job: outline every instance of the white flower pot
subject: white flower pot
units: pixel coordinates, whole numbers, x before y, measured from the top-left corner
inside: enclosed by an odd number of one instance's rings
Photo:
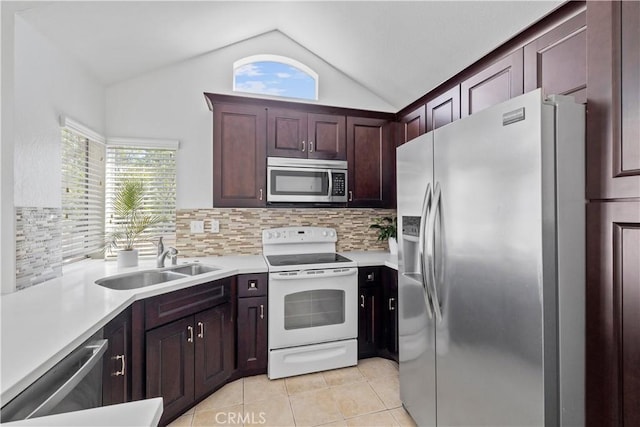
[[[138,252],[137,248],[132,250],[122,250],[118,251],[117,256],[117,267],[120,268],[130,267],[134,267],[138,265]]]
[[[389,250],[392,255],[397,255],[398,249],[398,244],[396,239],[394,238],[389,238],[388,241],[389,246]]]

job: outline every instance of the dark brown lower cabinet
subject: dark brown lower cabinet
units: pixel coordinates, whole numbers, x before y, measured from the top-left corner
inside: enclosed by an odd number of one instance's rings
[[[587,206],[587,278],[586,301],[586,417],[588,426],[640,426],[640,201],[617,202],[590,202]]]
[[[108,340],[108,347],[107,352],[104,358],[103,369],[103,406],[127,402],[131,400],[131,374],[132,370],[131,353],[131,309],[128,308],[107,324],[104,328],[104,338]]]
[[[358,338],[358,358],[364,358],[377,356],[378,352],[379,342],[381,339],[381,319],[380,313],[381,290],[379,286],[359,286],[359,293]]]
[[[231,303],[226,303],[185,318],[180,319],[146,332],[146,397],[164,397],[164,412],[160,423],[163,424],[179,415],[195,401],[222,385],[233,372],[234,332],[231,317],[232,310]]]
[[[268,303],[267,296],[238,298],[238,368],[244,375],[255,375],[267,372],[268,352],[268,345],[267,341]]]

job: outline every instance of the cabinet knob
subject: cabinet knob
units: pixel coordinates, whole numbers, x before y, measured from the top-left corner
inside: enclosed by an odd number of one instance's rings
[[[371,272],[367,274],[367,281],[374,281],[375,279],[375,273],[373,272]]]
[[[126,364],[125,359],[125,355],[124,354],[122,355],[113,356],[111,360],[120,360],[121,364],[121,369],[118,371],[112,373],[111,375],[114,376],[124,376],[125,374],[125,368]]]
[[[257,281],[255,280],[250,280],[248,283],[248,290],[257,290]]]

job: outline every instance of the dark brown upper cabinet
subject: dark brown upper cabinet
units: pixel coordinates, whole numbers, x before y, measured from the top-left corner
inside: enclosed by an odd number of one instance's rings
[[[512,53],[499,59],[475,73],[461,83],[461,117],[465,117],[519,95],[523,94],[523,49],[518,49]]]
[[[397,146],[401,145],[425,133],[425,120],[426,114],[425,105],[423,104],[414,110],[400,117],[399,120],[400,125]]]
[[[457,120],[460,118],[460,85],[456,85],[435,98],[428,101],[426,105],[426,131],[428,132],[435,129]]]
[[[214,123],[213,128],[213,201],[215,207],[261,207],[266,205],[266,123],[267,113],[265,108],[261,106],[241,104],[213,104]]]
[[[309,113],[301,111],[279,108],[269,108],[267,114],[267,156],[338,160],[346,160],[345,116],[339,115]]]
[[[347,126],[348,182],[348,206],[353,207],[395,207],[395,146],[392,135],[392,122],[381,119],[358,117],[347,117]]]
[[[554,28],[524,47],[524,92],[528,92],[537,88],[542,88],[544,95],[557,94],[574,96],[577,102],[586,103],[587,69],[586,65],[587,49],[586,11],[584,11]]]
[[[588,100],[587,125],[587,199],[616,199],[640,197],[640,51],[639,47],[640,33],[640,3],[632,1],[620,2],[589,2],[587,9],[587,41],[589,48],[587,52],[587,96]]]

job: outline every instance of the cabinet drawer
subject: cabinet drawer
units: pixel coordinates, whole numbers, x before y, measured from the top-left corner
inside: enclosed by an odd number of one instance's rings
[[[261,273],[259,274],[246,274],[238,276],[238,297],[242,298],[246,297],[263,296],[267,295],[267,289],[268,277],[266,273]]]
[[[381,282],[382,268],[380,267],[366,267],[364,268],[360,267],[358,273],[358,283],[360,287],[365,286],[365,287],[372,286],[377,286]]]
[[[145,302],[145,329],[148,330],[169,322],[195,313],[226,302],[230,301],[232,285],[234,278],[230,277],[177,291],[147,299]]]

